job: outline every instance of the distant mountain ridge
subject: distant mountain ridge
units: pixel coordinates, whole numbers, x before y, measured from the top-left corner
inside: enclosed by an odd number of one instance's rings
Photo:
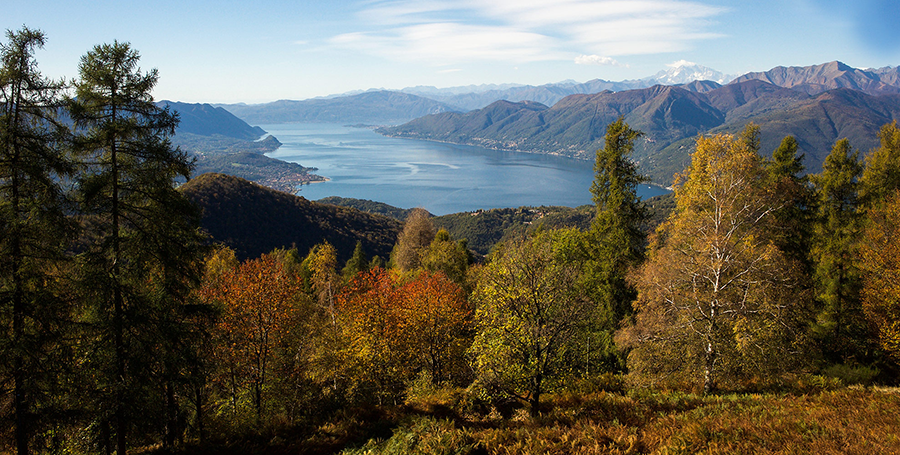
[[[866,151],[877,145],[877,132],[883,124],[900,118],[900,95],[875,96],[851,89],[838,89],[811,96],[803,92],[784,88],[756,79],[747,79],[700,93],[683,87],[659,85],[644,89],[569,96],[550,107],[536,103],[499,101],[485,108],[465,113],[445,113],[424,117],[396,127],[380,129],[381,133],[392,136],[452,142],[506,150],[551,154],[590,160],[601,146],[607,124],[622,116],[633,127],[646,133],[636,144],[634,158],[654,181],[665,185],[688,164],[691,145],[698,134],[740,131],[750,120],[761,127],[762,153],[771,153],[785,135],[796,136],[806,157],[807,170],[817,172],[835,139],[847,137],[853,146]]]
[[[780,66],[764,72],[756,72],[748,73],[735,79],[732,83],[738,83],[752,79],[759,79],[783,87],[805,92],[811,95],[815,95],[830,90],[841,88],[847,88],[863,92],[871,95],[894,94],[900,93],[900,67],[889,67],[873,70],[856,69],[838,61],[834,61],[823,64],[801,67],[784,67]]]
[[[333,98],[318,98],[299,101],[283,100],[262,104],[235,104],[219,105],[246,122],[258,124],[279,123],[364,123],[380,125],[402,123],[425,115],[457,110],[444,103],[412,94],[388,91],[372,91],[349,96]]]
[[[258,139],[267,133],[263,129],[257,126],[251,126],[225,109],[207,104],[186,103],[163,100],[155,104],[160,107],[168,107],[178,113],[180,121],[175,134],[193,134],[203,136],[222,136],[237,139],[253,141]]]
[[[536,86],[526,85],[513,85],[509,87],[482,86],[453,87],[445,89],[439,89],[432,87],[410,87],[400,90],[406,93],[411,93],[434,99],[467,111],[485,107],[495,101],[502,100],[515,102],[522,101],[532,101],[551,106],[567,96],[577,94],[591,94],[607,91],[615,92],[652,87],[656,85],[673,85],[686,84],[698,81],[712,81],[718,84],[724,84],[734,78],[713,69],[690,62],[678,62],[669,68],[647,78],[614,82],[601,79],[596,79],[582,83],[567,81]],[[467,88],[474,89],[467,92]]]
[[[657,85],[678,85],[692,91],[704,93],[723,85],[757,79],[782,87],[794,89],[812,95],[836,88],[850,88],[872,94],[900,93],[900,66],[861,70],[836,61],[807,67],[777,67],[765,72],[748,73],[736,78],[713,69],[689,62],[679,62],[652,76],[641,79],[618,81],[596,79],[581,83],[569,80],[537,86],[517,84],[487,84],[442,88],[427,86],[406,87],[398,91],[373,89],[299,101],[283,100],[261,104],[225,104],[219,105],[249,123],[329,122],[334,123],[364,123],[382,125],[399,124],[429,114],[458,111],[464,112],[483,108],[498,100],[517,101],[532,101],[551,106],[567,96],[575,94],[592,94],[608,91],[615,92],[647,88]]]
[[[721,85],[727,84],[735,78],[735,76],[725,74],[714,69],[691,62],[682,61],[669,65],[669,69],[661,71],[652,76],[641,80],[648,82],[648,86],[657,85],[679,85],[688,84],[698,81],[711,81]]]

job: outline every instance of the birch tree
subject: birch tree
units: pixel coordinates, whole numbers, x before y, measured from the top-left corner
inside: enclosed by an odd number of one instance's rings
[[[698,138],[692,161],[676,191],[677,211],[658,230],[651,244],[648,260],[636,274],[635,281],[639,293],[634,324],[618,334],[618,342],[633,349],[629,355],[629,367],[635,377],[654,380],[664,379],[701,384],[704,392],[712,392],[722,380],[782,370],[799,360],[800,312],[798,303],[803,301],[796,279],[797,264],[789,261],[773,242],[769,227],[773,212],[781,204],[766,192],[764,164],[758,153],[752,127],[739,137],[722,134]]]

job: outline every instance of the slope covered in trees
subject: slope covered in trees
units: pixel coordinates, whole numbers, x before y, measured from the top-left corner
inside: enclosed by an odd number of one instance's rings
[[[257,257],[276,248],[296,248],[304,253],[317,244],[326,240],[337,248],[339,258],[343,261],[349,258],[358,240],[362,241],[366,251],[373,255],[388,257],[399,230],[399,223],[388,218],[369,214],[353,209],[315,203],[300,197],[267,188],[236,177],[219,174],[205,174],[194,178],[179,189],[185,196],[200,207],[203,212],[201,224],[214,240],[224,243],[235,250],[241,259]]]
[[[369,200],[350,198],[346,198],[335,196],[331,196],[315,201],[320,203],[353,208],[366,212],[386,216],[401,221],[407,218],[413,209],[404,209],[380,202]]]
[[[523,235],[538,229],[576,228],[582,230],[589,229],[594,213],[594,206],[582,206],[577,208],[540,206],[536,207],[502,208],[465,212],[436,216],[432,220],[436,227],[446,229],[453,238],[466,239],[468,248],[478,255],[486,256],[494,246],[503,240]],[[409,215],[412,209],[403,209],[372,201],[333,197],[327,197],[315,202],[354,208],[371,213],[384,215],[402,221]],[[642,230],[649,233],[665,220],[674,208],[672,193],[653,197],[644,201],[649,216],[642,226]]]

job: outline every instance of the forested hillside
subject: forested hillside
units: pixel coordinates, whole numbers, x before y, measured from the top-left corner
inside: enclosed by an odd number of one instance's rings
[[[369,213],[386,216],[401,221],[405,220],[411,213],[413,209],[405,209],[396,207],[383,203],[375,201],[350,198],[344,198],[335,196],[331,196],[315,201],[320,203],[353,208]]]
[[[240,260],[254,258],[278,248],[295,248],[304,254],[317,244],[328,242],[336,248],[338,259],[343,262],[349,259],[358,240],[369,254],[388,258],[401,224],[391,219],[345,208],[311,202],[301,197],[267,188],[237,177],[220,174],[209,173],[200,175],[180,187],[180,191],[202,210],[201,225],[214,239],[234,249]]]

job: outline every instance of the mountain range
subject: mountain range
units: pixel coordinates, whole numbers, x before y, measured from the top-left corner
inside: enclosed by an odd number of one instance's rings
[[[707,67],[690,62],[682,61],[672,65],[667,69],[647,78],[617,82],[597,79],[582,83],[570,80],[537,86],[508,84],[453,87],[441,89],[429,86],[407,87],[400,91],[440,101],[454,107],[459,111],[466,111],[483,108],[497,100],[516,101],[534,101],[550,106],[569,95],[598,93],[605,90],[618,91],[646,88],[656,85],[675,85],[684,84],[699,80],[707,80],[723,84],[734,78]]]
[[[163,100],[155,104],[163,108],[167,107],[178,113],[180,121],[175,134],[189,134],[203,136],[219,136],[242,140],[255,141],[267,133],[262,128],[250,125],[225,109],[207,104],[186,103]]]
[[[224,105],[240,119],[253,123],[323,122],[385,124],[407,123],[379,129],[382,134],[474,145],[498,149],[560,155],[590,160],[601,145],[606,125],[620,116],[645,134],[637,144],[634,157],[653,180],[666,186],[687,164],[692,141],[698,134],[739,131],[750,121],[760,125],[763,153],[770,153],[787,134],[798,138],[808,171],[817,173],[834,140],[845,137],[857,148],[867,151],[878,144],[876,133],[882,125],[900,118],[900,67],[856,69],[837,61],[805,67],[777,67],[768,71],[744,74],[723,85],[730,77],[701,66],[684,63],[645,79],[613,82],[598,79],[583,83],[568,81],[540,86],[490,85],[447,88],[421,87],[406,88],[403,92],[369,91],[346,96],[299,101],[281,101],[258,105]],[[696,80],[704,77],[718,80]]]
[[[735,79],[732,83],[739,83],[746,80],[755,79],[762,80],[783,87],[805,92],[812,95],[839,88],[846,88],[864,92],[871,95],[894,94],[900,93],[900,67],[889,67],[865,70],[851,67],[839,61],[835,61],[824,64],[802,67],[777,67],[765,72],[758,72],[748,73]]]
[[[669,185],[673,175],[687,166],[692,140],[700,133],[738,132],[750,121],[760,125],[762,152],[771,153],[785,135],[793,135],[798,139],[809,172],[817,172],[835,140],[846,137],[856,147],[866,151],[877,145],[877,132],[882,125],[900,118],[899,69],[856,70],[838,62],[810,67],[777,68],[765,73],[753,73],[738,78],[724,86],[712,81],[694,82],[678,86],[661,85],[640,89],[571,95],[550,106],[534,102],[497,101],[487,107],[465,113],[444,113],[423,117],[399,126],[377,130],[386,135],[475,145],[490,148],[567,156],[579,159],[593,159],[593,153],[601,147],[606,125],[621,116],[633,127],[646,133],[637,143],[634,156],[643,171],[657,183]]]
[[[236,104],[218,105],[249,123],[256,124],[309,122],[307,123],[349,123],[396,124],[426,115],[456,110],[456,108],[435,100],[401,92],[378,90],[334,98],[321,98],[297,101],[291,100],[283,100],[262,104]]]

